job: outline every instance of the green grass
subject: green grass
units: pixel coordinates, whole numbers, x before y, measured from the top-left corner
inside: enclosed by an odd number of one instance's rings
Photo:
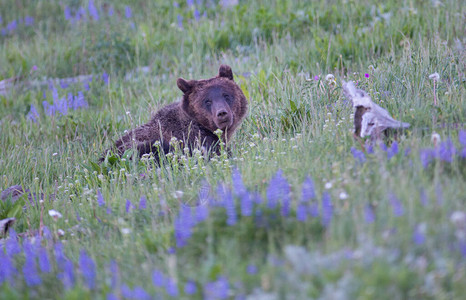
[[[89,18],[87,1],[54,1],[0,0],[0,30],[17,18],[34,17],[33,27],[20,23],[15,30],[0,36],[0,80],[19,77],[15,88],[0,96],[0,191],[17,183],[37,194],[46,194],[46,200],[21,210],[10,202],[1,203],[1,217],[16,217],[14,228],[24,242],[46,226],[52,233],[51,239],[41,241],[53,263],[52,273],[39,273],[42,283],[28,287],[22,274],[24,253],[13,258],[18,272],[12,285],[0,282],[0,299],[34,298],[105,299],[110,292],[123,299],[125,287],[142,287],[153,297],[171,298],[164,289],[152,285],[152,271],[158,269],[177,283],[180,299],[204,299],[210,295],[206,285],[224,277],[229,281],[228,298],[270,296],[274,299],[332,299],[344,294],[349,299],[461,299],[465,293],[466,263],[460,247],[466,247],[466,220],[451,221],[453,212],[466,212],[466,160],[460,156],[465,146],[458,141],[459,131],[466,123],[465,36],[465,8],[461,1],[443,1],[438,7],[427,1],[243,1],[227,10],[215,1],[199,1],[200,21],[194,19],[195,10],[180,0],[178,8],[170,1],[124,1],[109,4],[115,11],[111,17],[103,1],[94,0],[101,20]],[[158,168],[149,160],[119,160],[95,166],[102,152],[126,131],[149,120],[151,112],[182,97],[176,85],[176,78],[195,79],[213,77],[222,63],[232,66],[236,80],[249,100],[249,113],[230,146],[233,155],[206,160],[177,153]],[[265,198],[270,181],[280,169],[290,185],[291,208],[289,218],[261,204],[261,218],[240,216],[240,198],[235,196],[238,218],[235,226],[228,226],[224,208],[212,208],[208,220],[196,225],[186,247],[176,248],[174,225],[182,204],[196,205],[201,187],[209,186],[212,197],[221,183],[232,188],[232,170],[238,168],[248,190]],[[341,79],[354,80],[397,119],[411,123],[411,128],[398,138],[399,153],[388,161],[386,152],[376,146],[373,154],[366,153],[366,162],[358,163],[349,149],[363,150],[352,134],[352,108],[341,92]],[[43,93],[52,104],[52,91],[45,86],[27,83],[90,74],[96,75],[86,91],[80,82],[63,89],[57,84],[59,98],[82,91],[90,107],[49,117],[42,107]],[[329,194],[334,208],[330,226],[324,227],[319,216],[300,223],[295,217],[303,182],[308,176],[313,179],[319,206],[324,192]],[[443,142],[450,138],[457,148],[452,163],[436,159],[425,169],[420,158],[421,149],[432,148],[431,133],[438,132]],[[75,271],[75,286],[67,290],[56,276],[61,272],[55,262],[54,244],[60,240]],[[80,250],[85,250],[96,263],[95,289],[88,289],[80,268]],[[86,11],[86,20],[72,22],[65,19],[64,6],[70,7],[73,16],[81,5]],[[403,204],[403,216],[394,215],[391,201],[394,196]],[[428,76],[437,71],[441,77],[435,88],[438,105],[434,106],[434,85]],[[195,295],[187,295],[183,288],[190,279],[198,286]],[[36,123],[26,118],[32,104],[40,115]],[[420,227],[426,241],[417,245],[412,236]],[[372,224],[365,221],[366,208],[371,206],[376,218]],[[324,79],[329,72],[336,76],[336,85],[329,85]],[[137,209],[141,196],[147,197],[147,209]],[[53,208],[63,215],[55,221],[47,212]],[[107,203],[103,208],[97,204],[98,189]],[[119,272],[110,272],[108,265],[113,260],[118,264]],[[104,70],[110,77],[108,86],[100,79]],[[125,5],[131,5],[132,17],[125,18]],[[125,212],[128,199],[136,207],[129,213]],[[255,275],[247,272],[248,264],[258,267]],[[111,277],[117,273],[118,283],[112,288]],[[179,28],[177,16],[183,16],[183,28]],[[148,73],[140,70],[149,65]],[[428,202],[422,205],[424,193]]]

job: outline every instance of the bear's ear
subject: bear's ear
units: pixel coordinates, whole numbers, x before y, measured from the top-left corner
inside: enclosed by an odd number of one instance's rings
[[[192,89],[194,85],[194,81],[193,80],[187,81],[186,80],[182,78],[178,78],[177,81],[177,85],[181,91],[185,94],[189,93]]]
[[[226,65],[221,65],[219,69],[219,77],[225,77],[231,80],[233,80],[233,74],[230,66]]]

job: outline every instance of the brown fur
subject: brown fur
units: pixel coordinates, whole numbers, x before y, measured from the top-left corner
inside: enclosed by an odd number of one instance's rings
[[[221,65],[218,76],[204,80],[191,80],[187,81],[181,78],[177,80],[178,87],[184,94],[182,100],[165,106],[156,113],[149,122],[129,132],[116,141],[114,150],[121,156],[128,149],[134,147],[138,150],[140,156],[146,153],[155,152],[157,148],[153,146],[156,141],[160,142],[163,153],[171,152],[170,141],[173,136],[179,140],[192,151],[196,147],[204,147],[208,151],[219,153],[218,137],[213,132],[219,128],[224,132],[222,136],[223,141],[228,143],[245,116],[247,111],[248,103],[242,91],[233,79],[233,74],[229,66]]]

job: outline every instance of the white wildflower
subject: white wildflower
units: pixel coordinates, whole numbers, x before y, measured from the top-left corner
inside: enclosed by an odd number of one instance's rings
[[[440,79],[440,75],[436,72],[434,73],[429,75],[429,79],[436,81],[438,81]]]
[[[57,232],[58,236],[61,237],[65,235],[65,231],[61,229],[58,229]]]
[[[440,135],[438,133],[434,132],[433,132],[431,137],[431,141],[433,144],[435,148],[441,141]]]
[[[61,213],[57,211],[52,209],[53,210],[49,210],[49,212],[48,212],[51,217],[55,219],[53,220],[57,220],[57,219],[62,217],[62,214]]]
[[[326,81],[335,81],[335,76],[332,74],[327,74],[325,78]]]
[[[131,233],[131,229],[129,228],[122,228],[121,231],[122,234],[126,235]]]
[[[54,156],[58,155],[58,153],[53,153],[52,156]]]
[[[466,215],[464,212],[460,211],[455,211],[450,217],[450,221],[458,227],[466,224]]]
[[[333,186],[331,182],[327,182],[325,185],[325,189],[329,189],[333,187],[331,186]]]
[[[343,191],[343,193],[342,191],[339,195],[339,198],[342,200],[344,200],[348,198],[348,194],[347,193]]]

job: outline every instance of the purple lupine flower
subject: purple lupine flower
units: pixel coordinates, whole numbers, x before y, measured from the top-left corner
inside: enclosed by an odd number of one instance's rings
[[[331,202],[330,194],[328,192],[324,192],[322,196],[322,224],[326,227],[330,224],[333,214],[333,206]]]
[[[241,198],[241,215],[244,216],[251,216],[253,211],[253,206],[254,204],[249,193],[245,192]]]
[[[33,256],[26,256],[26,259],[24,265],[22,269],[23,270],[23,274],[26,284],[30,287],[38,285],[42,283],[42,281],[37,271],[36,264],[35,260]]]
[[[179,293],[177,285],[173,279],[169,278],[166,281],[166,286],[165,286],[167,294],[172,297],[178,297]]]
[[[249,264],[246,269],[248,274],[249,274],[253,275],[257,273],[258,269],[256,268],[258,267],[252,264]]]
[[[154,286],[157,287],[163,287],[165,284],[165,277],[162,272],[158,270],[154,270],[152,274],[152,281]]]
[[[462,145],[466,147],[466,130],[460,130],[458,134],[458,139],[461,145]]]
[[[451,140],[451,138],[440,144],[439,149],[438,155],[441,160],[451,163],[452,162],[456,152],[455,146]]]
[[[7,280],[9,280],[11,284],[13,283],[15,274],[17,273],[17,271],[15,267],[10,255],[6,254],[5,254],[3,250],[0,250],[0,285]]]
[[[120,289],[121,291],[121,293],[124,298],[129,299],[133,298],[133,293],[131,289],[125,284],[123,284]]]
[[[93,0],[89,0],[88,7],[89,15],[96,21],[100,20],[99,19],[99,15],[96,7]]]
[[[190,7],[192,7],[194,4],[194,0],[187,0],[186,3],[187,1],[187,6]]]
[[[95,264],[93,260],[90,256],[89,257],[84,249],[80,251],[79,266],[82,275],[88,288],[91,290],[95,288],[95,284],[96,270]]]
[[[20,253],[21,253],[22,250],[20,244],[19,244],[17,239],[17,235],[14,229],[10,227],[9,232],[9,239],[7,239],[5,244],[6,252],[7,256],[12,258],[16,255]]]
[[[145,289],[140,286],[136,286],[133,291],[132,296],[132,298],[140,300],[147,300],[152,299],[151,295],[144,290]]]
[[[52,238],[53,237],[51,232],[47,226],[45,226],[42,228],[42,232],[45,239],[50,241]]]
[[[369,224],[370,224],[374,223],[375,219],[375,215],[372,206],[370,204],[366,204],[364,208],[365,222]]]
[[[97,190],[97,202],[99,206],[104,206],[105,204],[105,202],[103,196],[100,191],[101,190]]]
[[[113,6],[111,6],[108,11],[108,16],[111,17],[114,15],[114,10]]]
[[[268,187],[266,192],[267,196],[268,203],[267,205],[269,209],[274,209],[277,207],[279,200],[289,193],[289,188],[288,183],[284,177],[282,175],[282,171],[278,170],[276,174],[271,180]]]
[[[305,222],[307,218],[307,207],[305,204],[301,203],[297,205],[296,212],[296,219],[301,222]]]
[[[24,20],[26,26],[32,26],[34,23],[34,18],[30,16],[26,16]]]
[[[179,216],[175,219],[174,224],[175,238],[177,247],[183,247],[186,245],[187,241],[192,235],[192,228],[195,224],[195,220],[193,220],[190,207],[183,205],[181,208]]]
[[[68,83],[64,81],[61,81],[59,82],[60,88],[65,89],[69,87],[69,84]]]
[[[70,8],[67,5],[64,9],[64,12],[65,20],[70,20],[72,17]]]
[[[179,218],[183,220],[183,221],[188,227],[192,227],[195,225],[195,221],[193,218],[192,212],[192,208],[189,206],[185,205],[181,205],[180,213],[179,214]]]
[[[63,272],[57,274],[57,278],[61,281],[65,288],[66,289],[71,289],[74,285],[75,281],[74,272],[74,266],[73,264],[70,260],[66,259],[63,262]]]
[[[263,203],[263,199],[260,193],[257,192],[253,194],[254,203],[258,205],[262,204]]]
[[[364,163],[366,160],[365,156],[363,152],[353,147],[351,147],[351,152],[354,158],[358,160],[359,160],[360,163]]]
[[[410,155],[411,151],[411,148],[409,147],[407,147],[404,152],[404,156],[406,157]]]
[[[35,123],[37,122],[39,117],[39,113],[38,112],[33,104],[31,104],[29,113],[27,114],[26,118],[29,120],[33,121]]]
[[[126,206],[125,204],[126,213],[129,213],[133,208],[134,210],[134,206],[129,199],[126,199]]]
[[[41,270],[41,272],[46,273],[50,273],[52,270],[51,265],[49,260],[47,251],[44,247],[40,247],[38,252],[39,262],[39,266]]]
[[[106,299],[109,300],[117,300],[119,299],[115,294],[111,293],[108,293]]]
[[[466,158],[466,148],[465,146],[461,152],[460,156],[463,158]]]
[[[110,215],[112,214],[112,209],[110,205],[108,207],[107,205],[106,212],[109,216]]]
[[[116,289],[119,285],[119,268],[117,263],[115,260],[111,260],[108,265],[108,269],[110,274],[111,274],[110,285],[111,289]]]
[[[16,29],[18,24],[17,20],[15,20],[11,21],[11,22],[7,24],[6,29],[6,30],[10,32],[10,33]]]
[[[63,263],[65,262],[66,258],[66,257],[64,254],[63,248],[63,244],[59,241],[54,245],[54,249],[56,261],[59,268],[63,268]]]
[[[368,142],[367,144],[366,142],[366,150],[368,154],[374,154],[374,148],[372,143]]]
[[[228,297],[229,283],[227,279],[222,276],[217,279],[217,281],[207,283],[204,287],[204,299],[227,299]]]
[[[424,232],[425,234],[425,224],[418,224],[414,230],[412,238],[413,242],[417,245],[421,245],[425,243],[426,238]]]
[[[179,15],[177,15],[177,19],[178,25],[179,28],[183,29],[183,16]]]
[[[43,103],[42,101],[43,107],[45,111],[48,116],[53,116],[55,114],[56,110],[55,106],[54,105],[50,105],[47,101],[43,101]]]
[[[140,198],[139,205],[139,209],[142,210],[146,209],[147,205],[146,204],[147,200],[145,196],[141,196]]]
[[[435,156],[435,151],[432,149],[423,149],[421,150],[420,151],[420,159],[422,164],[424,168],[427,168],[428,166],[432,161]]]
[[[129,19],[132,17],[132,11],[130,6],[125,6],[125,16],[128,20]]]
[[[2,28],[1,31],[0,30],[2,36],[3,36],[7,35],[7,31],[6,28]]]
[[[79,91],[77,95],[77,96],[74,97],[73,108],[75,110],[78,108],[87,108],[88,106],[88,104],[84,97],[83,92],[81,91]]]
[[[289,192],[287,193],[285,193],[283,198],[282,199],[281,215],[284,217],[286,217],[289,215],[290,211],[290,204],[291,200],[289,194]],[[288,189],[289,190],[289,186]]]
[[[226,190],[225,192],[224,190],[224,196],[223,201],[227,216],[227,225],[231,226],[236,224],[237,220],[237,216],[233,196],[230,190]]]
[[[389,161],[394,155],[396,155],[398,152],[398,143],[395,141],[394,141],[389,149],[387,149],[387,157]]]
[[[388,149],[386,144],[382,142],[381,142],[379,146],[381,147],[379,148],[385,152],[387,152]]]
[[[103,82],[107,85],[108,85],[109,81],[109,77],[108,73],[104,71],[102,74],[102,77],[101,78]]]
[[[389,193],[389,200],[392,207],[393,214],[397,217],[399,217],[403,215],[404,213],[404,211],[402,203],[396,196],[395,194],[391,193]]]
[[[198,9],[195,9],[194,12],[194,17],[196,21],[199,21],[200,19],[200,13]]]
[[[240,173],[238,169],[236,167],[233,171],[232,175],[232,179],[233,191],[235,195],[240,196],[247,192],[247,190],[244,184]]]
[[[310,200],[315,198],[315,191],[314,184],[313,180],[309,177],[307,177],[303,183],[302,188],[302,193],[301,202],[307,202]]]
[[[197,289],[195,282],[191,280],[188,280],[185,285],[184,288],[184,290],[185,294],[190,295],[192,295],[196,293]]]
[[[426,193],[424,189],[422,187],[420,190],[420,201],[422,205],[422,206],[426,206],[428,203],[428,198]]]
[[[319,207],[317,202],[312,202],[309,207],[309,213],[311,217],[315,217],[319,216]]]
[[[195,218],[196,223],[199,223],[205,221],[208,217],[209,213],[209,209],[207,204],[200,204],[200,205],[196,207],[196,220]]]
[[[63,115],[67,115],[68,111],[68,107],[67,100],[65,98],[61,98],[55,103],[54,101],[54,104],[56,108],[56,110],[62,114]]]

